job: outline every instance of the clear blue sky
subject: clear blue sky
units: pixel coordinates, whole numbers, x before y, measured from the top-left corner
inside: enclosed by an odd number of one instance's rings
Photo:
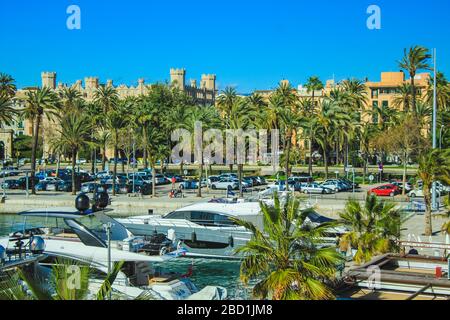
[[[369,0],[290,0],[229,0],[225,1],[199,0],[158,0],[60,0],[12,1],[2,0],[0,4],[0,71],[13,74],[19,87],[40,84],[40,71],[57,71],[59,81],[70,83],[88,76],[99,76],[103,83],[109,77],[116,83],[135,84],[140,76],[148,82],[168,80],[170,67],[183,67],[187,69],[187,78],[200,78],[201,73],[216,73],[221,90],[228,85],[237,86],[239,92],[248,92],[254,89],[266,89],[274,87],[280,79],[287,78],[295,85],[303,83],[309,75],[319,75],[323,81],[335,75],[337,80],[349,77],[379,79],[380,71],[394,71],[398,69],[396,61],[401,58],[404,48],[416,44],[438,48],[439,68],[450,77],[450,0]],[[81,7],[81,30],[67,30],[66,25],[66,9],[71,3]],[[381,7],[382,30],[368,30],[366,9],[371,3]]]

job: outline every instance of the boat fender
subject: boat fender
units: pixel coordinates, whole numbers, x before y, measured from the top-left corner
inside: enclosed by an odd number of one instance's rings
[[[197,236],[195,231],[191,233],[191,240],[193,243],[197,242]]]
[[[234,239],[232,235],[230,235],[228,239],[228,243],[230,247],[234,247]]]
[[[163,256],[168,253],[168,251],[166,247],[162,247],[160,250],[159,254],[161,255],[159,256]]]

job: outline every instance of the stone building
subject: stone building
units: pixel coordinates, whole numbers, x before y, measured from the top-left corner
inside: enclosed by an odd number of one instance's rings
[[[93,101],[96,90],[101,86],[109,86],[114,87],[117,91],[119,98],[136,97],[145,94],[149,91],[150,86],[144,83],[144,79],[138,79],[137,86],[129,86],[121,84],[115,87],[112,80],[107,80],[105,84],[101,84],[98,77],[84,77],[84,87],[82,80],[78,80],[73,84],[69,84],[57,83],[57,76],[56,72],[41,72],[41,87],[47,87],[57,92],[66,87],[71,86],[78,90],[87,101]],[[196,103],[203,105],[213,105],[215,102],[215,97],[217,92],[216,85],[216,75],[210,74],[205,74],[201,76],[200,87],[197,87],[197,81],[193,79],[187,85],[186,80],[186,69],[170,69],[170,83],[192,97]],[[45,118],[42,119],[42,129],[41,136],[43,137],[44,151],[43,157],[46,158],[51,155],[51,147],[49,141],[55,137],[55,123]],[[22,133],[26,135],[32,135],[32,126],[31,122],[25,119],[18,119],[16,122],[19,128],[3,128],[6,129],[12,129],[14,133]],[[37,90],[38,87],[28,87],[17,90],[16,97],[16,104],[19,109],[23,104],[23,100],[26,96],[26,92],[33,90]],[[0,131],[0,142],[3,135]],[[110,157],[110,152],[107,152]]]

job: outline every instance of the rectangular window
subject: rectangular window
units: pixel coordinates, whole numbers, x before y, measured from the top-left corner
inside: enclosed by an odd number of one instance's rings
[[[382,108],[385,109],[383,108],[388,108],[389,106],[389,105],[388,101],[382,101]]]

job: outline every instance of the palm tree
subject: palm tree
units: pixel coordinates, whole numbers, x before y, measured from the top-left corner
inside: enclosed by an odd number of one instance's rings
[[[60,91],[59,92],[59,97],[63,106],[63,112],[67,113],[68,112],[81,112],[84,106],[81,93],[76,89],[73,87],[65,87]]]
[[[18,114],[19,112],[15,109],[12,101],[10,97],[5,94],[0,94],[0,126],[6,124],[6,125],[10,125]]]
[[[354,261],[359,264],[371,260],[373,255],[387,253],[397,249],[396,241],[400,238],[400,224],[401,226],[400,212],[394,203],[379,200],[376,196],[371,195],[366,198],[364,206],[357,200],[348,200],[344,210],[340,215],[343,224],[350,227],[351,231],[347,233],[343,236],[346,241],[352,245],[357,251],[354,257]]]
[[[42,118],[45,115],[49,119],[56,115],[56,111],[58,104],[58,100],[56,94],[50,89],[44,86],[44,88],[26,92],[25,107],[22,111],[25,118],[27,118],[31,120],[33,124],[33,132],[32,137],[33,141],[32,145],[31,164],[31,182],[32,194],[36,194],[35,187],[35,182],[36,160],[38,144],[39,134]]]
[[[41,279],[36,277],[32,271],[31,273],[28,267],[19,268],[17,272],[6,274],[4,279],[0,281],[0,300],[87,300],[89,292],[89,284],[93,269],[88,265],[64,259],[58,259],[52,267],[52,272],[49,279]],[[115,263],[110,273],[106,275],[104,280],[95,296],[96,300],[106,300],[110,295],[115,280],[123,265],[123,262]],[[71,270],[75,266],[80,270],[79,275],[79,285],[76,289],[68,285],[72,283],[70,278],[72,274]],[[27,288],[29,293],[26,292],[20,282],[24,282]]]
[[[115,196],[116,194],[116,190],[117,164],[117,160],[119,156],[118,148],[119,142],[119,134],[120,130],[128,125],[129,119],[128,112],[132,107],[132,101],[128,100],[120,100],[117,104],[114,110],[110,111],[106,116],[106,120],[105,127],[110,133],[111,138],[113,146],[114,158],[113,176],[112,191],[112,195]]]
[[[335,249],[319,247],[320,239],[330,226],[325,224],[315,228],[305,222],[309,212],[298,209],[301,201],[288,195],[286,201],[281,202],[275,193],[273,208],[262,202],[260,203],[264,224],[263,230],[259,228],[252,223],[247,221],[235,220],[237,224],[246,228],[252,232],[252,238],[243,246],[237,249],[236,253],[243,254],[240,271],[240,278],[246,284],[252,280],[256,281],[253,291],[254,297],[262,299],[285,300],[316,300],[333,299],[334,295],[328,285],[332,280],[336,272],[336,266],[341,260]]]
[[[105,115],[115,107],[118,100],[118,95],[117,91],[114,87],[110,86],[101,86],[95,91],[94,96],[94,102],[98,103],[102,108],[103,110],[103,114]]]
[[[430,67],[428,62],[431,57],[428,49],[422,46],[419,46],[415,46],[408,49],[410,50],[404,49],[404,55],[402,59],[398,62],[401,69],[405,70],[409,73],[411,80],[411,95],[412,99],[411,101],[411,105],[413,112],[416,110],[416,97],[417,93],[415,85],[415,77],[418,71],[425,69],[429,69]]]
[[[63,116],[60,120],[60,127],[56,130],[59,135],[56,141],[52,141],[57,149],[66,149],[70,151],[72,163],[72,195],[76,195],[76,187],[77,187],[75,170],[77,154],[81,149],[90,145],[89,139],[91,138],[91,123],[85,114],[70,113]]]
[[[314,110],[316,105],[315,100],[315,92],[324,88],[323,82],[316,76],[311,76],[313,77],[309,77],[305,86],[306,87],[308,92],[311,92],[311,110],[309,110],[310,115],[314,114]],[[308,167],[308,172],[309,176],[312,176],[312,148],[314,140],[313,128],[311,126],[310,128],[310,153]],[[313,122],[311,122],[312,126]]]
[[[412,101],[411,92],[411,84],[407,83],[403,83],[398,89],[398,91],[395,96],[393,100],[393,106],[401,110],[408,112],[411,110]]]
[[[15,80],[9,75],[4,73],[0,73],[0,96],[14,97],[16,90],[17,89],[15,83],[14,85]]]
[[[436,90],[437,104],[438,110],[443,111],[447,110],[450,106],[450,85],[444,74],[441,72],[437,72],[436,77]],[[428,88],[426,96],[426,101],[428,105],[433,106],[433,100],[434,94],[433,96],[434,84],[434,78],[430,77],[428,85]]]
[[[231,110],[236,101],[237,97],[237,92],[235,88],[231,87],[226,87],[218,97],[217,100],[217,106],[219,110],[224,117],[224,118],[228,120],[230,115]]]
[[[433,232],[432,229],[432,198],[431,189],[433,182],[439,180],[447,184],[450,184],[450,149],[442,150],[434,149],[424,153],[420,156],[419,161],[418,176],[422,181],[422,185],[426,210],[425,213],[425,236],[431,236]]]
[[[364,185],[367,174],[367,170],[369,162],[369,157],[372,153],[372,149],[373,141],[377,134],[378,133],[377,126],[371,123],[367,123],[361,126],[358,131],[358,137],[360,142],[361,154],[363,161],[363,183]]]

